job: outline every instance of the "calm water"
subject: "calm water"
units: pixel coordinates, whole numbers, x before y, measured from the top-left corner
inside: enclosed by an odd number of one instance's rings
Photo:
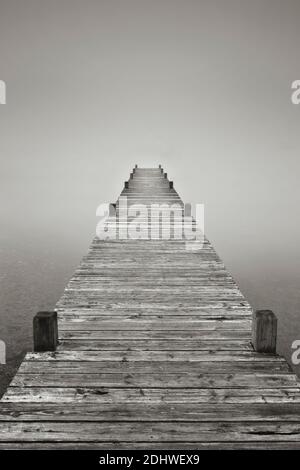
[[[7,364],[0,366],[0,393],[5,390],[27,350],[32,350],[32,319],[36,312],[40,310],[53,308],[57,300],[61,295],[67,281],[72,274],[82,256],[82,246],[76,247],[69,251],[59,249],[54,244],[51,250],[36,249],[36,243],[31,250],[21,245],[17,248],[7,247],[0,252],[0,305],[1,309],[0,324],[0,338],[6,342],[7,348]],[[300,320],[299,316],[300,308],[300,274],[296,272],[291,273],[288,268],[284,271],[269,264],[267,272],[252,266],[227,254],[227,266],[234,275],[244,294],[254,308],[270,308],[275,311],[279,320],[278,351],[289,360],[291,355],[291,344],[294,339],[300,338]]]
[[[37,258],[29,252],[14,249],[8,249],[0,252],[0,306],[1,310],[0,321],[0,339],[5,341],[7,349],[7,365],[0,365],[0,393],[4,391],[14,374],[26,351],[32,350],[32,319],[37,311],[42,310],[53,309],[56,302],[61,295],[65,285],[79,261],[81,254],[63,253],[54,254],[50,252],[44,252],[40,251]]]

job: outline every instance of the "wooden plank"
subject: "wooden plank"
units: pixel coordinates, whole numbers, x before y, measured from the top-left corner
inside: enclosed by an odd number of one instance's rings
[[[68,320],[63,319],[59,319],[58,325],[60,330],[99,330],[134,330],[186,330],[222,330],[231,329],[251,331],[251,322],[246,320],[234,321],[220,321],[200,320],[171,321],[167,319],[165,321],[163,318],[158,321],[150,321],[143,318],[129,317],[123,317],[117,318],[116,315],[113,319],[105,317],[101,318],[100,317],[90,318],[80,317]]]
[[[264,442],[300,442],[300,423],[288,422],[264,423],[260,422],[228,423],[213,422],[209,423],[194,423],[176,422],[160,423],[136,422],[134,426],[130,423],[122,422],[117,423],[109,422],[104,423],[90,422],[70,423],[50,422],[38,423],[0,422],[0,441],[5,442],[20,440],[24,442],[32,441],[43,442],[69,441],[74,442],[132,442],[155,442],[159,443],[170,442],[174,443],[187,441],[192,442],[249,442],[265,440]]]
[[[123,353],[130,350],[156,351],[154,350],[167,351],[198,351],[202,350],[206,351],[247,350],[252,351],[253,349],[249,340],[231,339],[204,340],[200,339],[196,340],[190,339],[187,343],[186,339],[171,339],[167,338],[166,340],[117,340],[113,339],[99,340],[92,339],[86,340],[60,340],[58,349],[59,351],[66,350],[80,351],[84,350],[91,351],[122,351]]]
[[[161,443],[148,441],[144,442],[107,442],[56,442],[10,442],[0,443],[0,450],[88,450],[102,450],[107,451],[107,449],[114,450],[130,450],[134,449],[139,450],[176,450],[180,449],[185,450],[269,450],[300,450],[300,442],[266,442],[262,440],[253,442],[196,442],[165,442]]]
[[[70,302],[69,300],[58,308],[58,314],[89,314],[106,315],[110,312],[111,315],[118,314],[118,315],[139,314],[147,314],[180,315],[185,316],[186,314],[195,315],[203,313],[214,315],[224,316],[236,313],[249,320],[252,312],[248,311],[245,312],[243,307],[240,302],[208,300],[208,301],[203,300],[199,303],[193,301],[180,303],[179,301],[168,303],[157,303],[146,301],[141,304],[132,298],[125,302],[124,299],[116,299],[113,301],[99,301],[99,303],[94,302],[88,303],[87,299],[81,299],[79,305]]]
[[[195,331],[191,330],[168,330],[163,330],[110,330],[61,330],[59,333],[60,344],[65,340],[89,340],[93,341],[102,340],[124,340],[124,341],[132,339],[132,341],[143,340],[147,341],[154,340],[166,341],[181,340],[190,341],[190,340],[213,341],[228,341],[233,340],[250,341],[251,333],[247,330],[242,331],[240,330],[199,330]]]
[[[91,362],[81,361],[50,361],[46,362],[34,361],[23,361],[19,369],[19,373],[37,373],[41,375],[56,372],[66,374],[73,373],[83,374],[88,371],[91,373],[97,373],[101,371],[108,373],[148,373],[156,373],[160,372],[163,376],[167,373],[174,373],[209,374],[213,371],[214,374],[225,373],[262,373],[271,372],[275,374],[290,373],[291,369],[285,361],[279,361],[275,360],[255,362],[231,361],[217,361],[212,364],[211,362],[183,362],[179,361],[175,362],[165,362],[157,361],[153,363],[145,361],[131,362],[105,361],[95,361]]]
[[[119,321],[122,327],[123,322],[137,320],[140,322],[159,322],[163,324],[167,322],[180,324],[183,328],[186,323],[195,322],[214,321],[222,323],[224,321],[232,321],[236,322],[238,321],[242,324],[243,328],[246,326],[249,331],[250,329],[251,316],[236,314],[221,315],[219,314],[212,315],[187,313],[183,315],[170,314],[165,316],[163,312],[156,314],[138,314],[134,312],[128,313],[121,315],[117,312],[112,313],[108,316],[108,312],[104,315],[95,313],[91,310],[90,312],[83,315],[74,313],[70,314],[60,313],[59,318],[60,324],[68,322],[73,323],[76,321],[98,322],[107,321]],[[221,325],[219,324],[214,325],[225,329],[226,326],[230,326],[230,324]],[[200,329],[204,326],[210,326],[213,324],[206,324],[200,323]]]
[[[207,388],[211,389],[220,388],[275,388],[280,389],[298,387],[299,385],[295,374],[239,374],[208,374],[204,375],[197,373],[188,372],[184,373],[163,374],[159,371],[145,374],[141,373],[104,373],[106,372],[75,374],[66,374],[57,372],[50,374],[28,373],[24,374],[18,373],[11,382],[10,387],[57,387],[59,383],[61,387],[66,387],[68,388],[85,386],[90,388],[95,387],[109,387],[120,388],[124,387],[163,388],[186,388],[187,384],[192,388]]]
[[[240,303],[230,302],[213,302],[197,304],[195,305],[191,304],[179,306],[166,304],[144,303],[142,306],[132,301],[132,300],[127,303],[123,302],[115,302],[97,305],[93,305],[88,307],[83,307],[79,309],[71,306],[61,307],[57,309],[59,315],[72,315],[76,314],[87,315],[112,315],[116,314],[121,315],[135,314],[142,315],[157,315],[186,316],[187,314],[192,315],[207,315],[211,316],[216,315],[223,317],[227,315],[234,314],[239,315],[247,319],[251,319],[252,311],[246,307],[241,306]]]
[[[263,354],[264,355],[250,351],[239,351],[229,352],[231,351],[220,352],[194,351],[193,354],[187,351],[128,351],[124,354],[117,351],[66,351],[62,351],[39,353],[27,353],[25,357],[27,361],[103,361],[119,361],[123,362],[130,361],[146,361],[153,362],[160,361],[207,362],[249,362],[274,362],[274,355]],[[275,359],[279,362],[286,362],[283,358],[278,357]]]
[[[260,388],[242,389],[232,388],[212,389],[194,388],[167,388],[110,388],[106,387],[90,388],[85,387],[81,388],[77,387],[72,388],[60,387],[9,387],[6,393],[2,399],[3,402],[35,402],[80,403],[158,403],[162,402],[167,403],[243,403],[247,404],[260,403],[300,403],[300,390],[296,387],[280,389],[272,388],[268,388],[264,389]]]
[[[299,422],[300,410],[300,404],[294,403],[282,403],[272,404],[264,403],[247,405],[243,404],[203,404],[177,403],[173,404],[163,403],[145,403],[141,404],[137,403],[108,404],[74,403],[33,403],[1,402],[0,407],[0,421],[31,421],[35,422],[44,421],[95,421],[99,422],[108,421],[129,421],[167,422],[171,421],[204,422],[216,421],[220,422],[269,421],[275,422],[279,421],[286,422]]]

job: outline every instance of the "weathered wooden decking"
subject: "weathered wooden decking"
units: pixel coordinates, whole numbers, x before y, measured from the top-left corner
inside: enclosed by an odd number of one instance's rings
[[[225,448],[300,448],[300,389],[298,380],[282,357],[255,353],[251,345],[251,308],[208,241],[200,251],[186,251],[184,241],[168,240],[99,240],[95,238],[57,305],[59,324],[59,348],[55,353],[28,353],[0,404],[0,448],[150,448],[180,449]],[[182,205],[180,198],[159,169],[137,169],[124,192],[132,202],[177,202]]]

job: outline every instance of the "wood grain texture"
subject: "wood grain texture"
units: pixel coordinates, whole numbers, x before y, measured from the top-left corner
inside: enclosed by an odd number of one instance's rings
[[[0,403],[0,449],[255,449],[300,449],[300,384],[285,360],[277,355],[254,352],[252,345],[252,309],[209,241],[205,239],[201,250],[186,250],[185,240],[165,239],[166,231],[162,230],[158,240],[94,239],[56,306],[59,332],[58,350],[54,352],[29,352]],[[171,222],[171,233],[175,229],[184,213],[184,204],[161,168],[145,169],[135,167],[121,194],[127,197],[128,207],[137,204],[177,204],[177,219]],[[118,199],[107,221],[107,229],[117,226],[117,234],[127,226],[122,218]],[[149,233],[151,221],[146,214],[141,221]]]

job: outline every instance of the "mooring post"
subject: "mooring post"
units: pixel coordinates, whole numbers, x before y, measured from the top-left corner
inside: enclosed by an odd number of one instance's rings
[[[172,189],[173,189],[173,181],[169,181],[169,188]]]
[[[33,320],[34,351],[36,352],[55,351],[58,343],[58,335],[57,316],[57,312],[38,312],[35,316]]]
[[[270,310],[258,310],[253,313],[252,332],[252,341],[254,349],[258,352],[265,353],[276,354],[277,327],[277,319],[274,313]]]

